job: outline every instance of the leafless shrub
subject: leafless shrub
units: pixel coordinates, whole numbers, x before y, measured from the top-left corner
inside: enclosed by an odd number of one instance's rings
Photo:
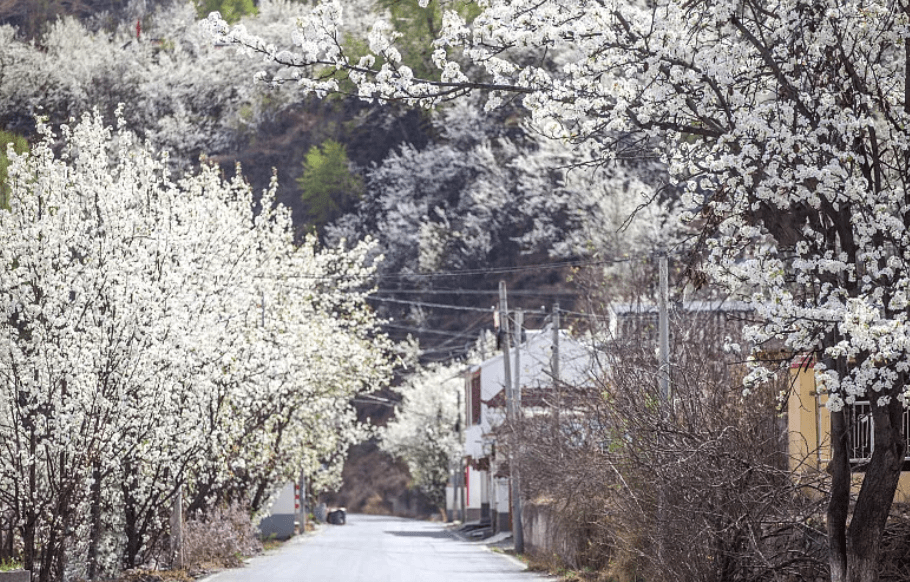
[[[910,580],[910,507],[902,504],[894,504],[885,532],[879,575],[880,582],[899,582]]]
[[[779,410],[778,393],[788,387],[785,374],[776,385],[768,384],[744,398],[741,383],[742,366],[723,352],[724,336],[698,322],[678,320],[674,335],[670,401],[661,398],[654,344],[636,336],[626,343],[614,341],[597,348],[602,374],[595,386],[561,387],[548,414],[527,414],[516,429],[520,432],[523,491],[532,517],[543,508],[549,513],[549,528],[561,558],[570,567],[589,567],[608,572],[618,580],[671,580],[686,582],[814,581],[826,576],[824,529],[815,518],[821,512],[823,475],[803,476],[798,483],[788,468],[786,423]]]
[[[150,570],[137,569],[125,571],[118,579],[117,582],[192,582],[193,578],[186,574],[186,572],[178,570],[174,571]]]
[[[251,520],[248,512],[238,504],[234,503],[223,508],[214,508],[206,514],[198,515],[187,520],[184,529],[184,551],[186,564],[189,572],[225,567],[235,567],[241,565],[243,557],[262,552],[262,547],[258,533]]]

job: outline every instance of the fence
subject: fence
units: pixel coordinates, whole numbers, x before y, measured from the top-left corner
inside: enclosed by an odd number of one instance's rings
[[[868,462],[874,450],[874,429],[871,402],[863,401],[854,404],[849,410],[849,417],[850,435],[849,446],[851,463],[861,463]],[[904,437],[908,445],[905,454],[905,460],[910,461],[910,411],[904,410],[902,423]]]

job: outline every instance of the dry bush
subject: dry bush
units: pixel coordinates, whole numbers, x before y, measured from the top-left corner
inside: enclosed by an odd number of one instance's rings
[[[129,570],[125,572],[118,578],[118,582],[192,582],[193,578],[188,575],[185,571],[179,570],[164,571],[158,570],[149,570],[137,569],[135,570]]]
[[[903,582],[910,579],[910,507],[903,504],[894,504],[885,533],[883,544],[883,550],[880,564],[879,577],[880,582]]]
[[[223,508],[215,508],[206,514],[193,517],[187,520],[184,527],[184,555],[187,568],[190,572],[216,568],[240,566],[244,557],[256,554],[262,551],[262,545],[259,539],[257,530],[251,520],[249,513],[239,504],[235,503]]]
[[[826,545],[823,527],[810,525],[821,512],[822,496],[805,494],[806,490],[823,489],[822,482],[795,481],[788,468],[786,424],[780,413],[777,395],[788,386],[784,375],[777,385],[766,385],[744,398],[741,383],[742,368],[722,352],[723,337],[705,337],[712,327],[689,322],[674,330],[671,403],[661,401],[654,344],[635,336],[626,344],[615,342],[598,350],[603,377],[596,386],[564,387],[554,399],[560,405],[548,415],[526,416],[516,428],[520,433],[524,498],[549,506],[559,554],[566,566],[595,568],[621,581],[668,580],[691,582],[813,581],[826,576]],[[700,335],[687,340],[685,330],[699,329]]]

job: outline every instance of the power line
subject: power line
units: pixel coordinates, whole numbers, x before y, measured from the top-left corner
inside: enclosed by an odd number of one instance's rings
[[[476,312],[492,313],[494,308],[483,308],[462,306],[416,301],[409,301],[405,300],[374,296],[368,296],[366,300],[372,300],[391,303],[402,304],[420,307],[429,307],[441,309],[445,309]],[[525,314],[531,314],[546,315],[549,313],[544,310],[525,310]]]
[[[498,290],[488,290],[453,288],[439,288],[422,290],[420,289],[398,289],[378,288],[375,292],[382,293],[408,294],[445,295],[490,295],[497,296]],[[576,296],[580,293],[571,291],[527,291],[517,290],[515,291],[510,291],[510,295],[537,297],[564,296]]]
[[[596,319],[604,319],[609,318],[608,314],[589,313],[570,311],[564,310],[560,310],[561,315],[571,315],[579,317],[591,318]]]
[[[454,346],[447,348],[437,348],[422,350],[419,351],[420,355],[431,354],[445,354],[452,355],[457,354],[462,355],[466,354],[471,350],[467,350],[463,347]]]
[[[390,303],[401,304],[423,307],[431,307],[441,309],[448,309],[452,310],[491,313],[493,308],[484,308],[461,306],[414,301],[410,301],[376,296],[368,296],[366,300],[371,300]]]
[[[481,275],[497,275],[529,271],[546,271],[565,268],[603,266],[651,260],[656,256],[652,254],[639,255],[620,258],[565,261],[546,263],[539,263],[510,267],[492,267],[458,270],[443,270],[424,273],[395,273],[377,274],[372,277],[348,277],[343,274],[339,275],[305,275],[285,274],[290,278],[308,280],[320,282],[332,282],[336,283],[356,279],[394,280],[420,278],[419,279]],[[668,256],[680,256],[687,253],[683,250],[668,252]]]
[[[407,326],[402,326],[391,324],[385,324],[381,327],[404,331],[408,331],[423,334],[434,334],[447,336],[455,338],[474,338],[475,334],[470,330],[462,332],[456,332],[441,330],[437,330]]]
[[[428,278],[494,274],[504,274],[527,271],[540,271],[576,267],[599,266],[633,262],[651,257],[647,256],[623,258],[619,259],[609,259],[566,261],[549,263],[542,263],[511,267],[500,267],[469,269],[454,271],[439,271],[424,273],[405,273],[380,275],[378,279],[419,278]]]

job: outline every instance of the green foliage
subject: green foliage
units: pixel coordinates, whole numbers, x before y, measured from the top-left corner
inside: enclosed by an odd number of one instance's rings
[[[379,0],[379,6],[389,11],[391,22],[395,30],[402,35],[397,42],[402,55],[402,62],[414,71],[415,76],[429,78],[435,71],[428,47],[432,47],[432,42],[436,37],[441,24],[442,11],[437,0],[430,1],[426,8],[421,8],[416,0]]]
[[[320,146],[312,146],[303,161],[303,172],[297,182],[302,191],[302,199],[306,208],[308,225],[312,228],[319,228],[341,216],[363,193],[363,183],[359,176],[351,172],[350,165],[345,146],[331,139],[326,141]]]
[[[19,561],[12,559],[4,559],[0,561],[0,572],[4,572],[9,571],[22,569],[22,565]]]
[[[28,150],[28,144],[25,138],[10,132],[0,130],[0,207],[5,209],[9,207],[9,188],[6,183],[7,179],[7,171],[9,163],[7,152],[7,148],[8,144],[12,143],[14,151],[21,154]]]
[[[439,73],[431,59],[433,43],[441,26],[443,10],[438,0],[430,0],[426,8],[419,7],[418,0],[377,0],[378,8],[388,12],[390,21],[394,29],[400,36],[394,43],[402,54],[402,64],[408,66],[416,77],[431,80],[438,80]],[[481,12],[476,2],[468,0],[456,0],[445,4],[445,10],[453,10],[470,22]],[[362,40],[350,37],[345,40],[345,51],[352,56],[352,61],[356,62],[359,57],[368,54],[368,44]],[[380,68],[384,61],[378,57],[375,66]]]
[[[197,12],[200,18],[205,18],[212,12],[218,11],[224,20],[229,23],[235,23],[242,17],[246,15],[254,15],[258,12],[253,0],[195,0]]]

